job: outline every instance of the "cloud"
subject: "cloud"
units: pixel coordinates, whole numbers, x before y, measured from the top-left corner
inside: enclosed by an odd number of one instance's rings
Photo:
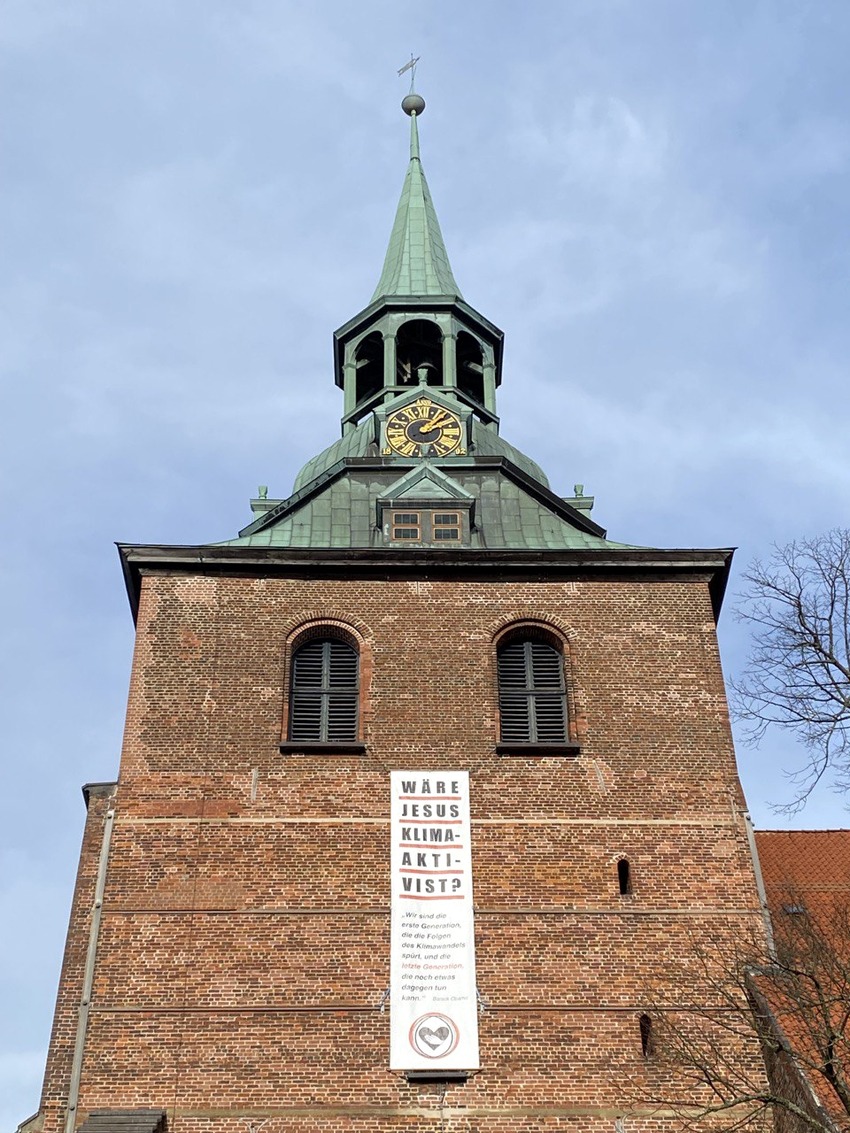
[[[517,159],[533,163],[540,170],[548,168],[561,184],[569,186],[579,185],[599,196],[615,198],[629,196],[664,177],[668,159],[668,128],[662,120],[650,121],[617,96],[584,94],[574,96],[564,115],[551,113],[551,106],[521,98],[513,100],[514,119],[507,136],[508,149]]]
[[[45,40],[58,39],[67,34],[69,29],[81,27],[89,17],[84,6],[76,5],[56,4],[54,0],[5,0],[0,25],[0,47],[12,51],[28,51],[40,48]]]

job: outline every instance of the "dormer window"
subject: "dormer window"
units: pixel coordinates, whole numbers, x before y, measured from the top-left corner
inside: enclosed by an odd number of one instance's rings
[[[385,530],[391,542],[398,543],[429,543],[462,542],[464,535],[463,512],[457,511],[423,509],[399,511],[394,509],[386,509]]]
[[[475,517],[475,499],[461,484],[430,464],[411,469],[390,486],[386,494],[376,500],[375,526],[385,545],[450,549],[468,546],[478,539]]]

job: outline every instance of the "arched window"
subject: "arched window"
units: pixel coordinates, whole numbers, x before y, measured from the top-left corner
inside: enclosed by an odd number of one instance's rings
[[[474,337],[467,332],[461,331],[457,337],[456,351],[457,381],[459,389],[480,404],[484,404],[484,384],[483,353],[480,345]]]
[[[500,739],[502,743],[562,744],[567,742],[567,713],[563,655],[553,644],[536,637],[513,637],[497,650],[500,717]]]
[[[397,381],[399,385],[423,384],[440,386],[443,382],[443,356],[442,333],[439,326],[430,320],[417,319],[406,322],[398,329],[396,340]]]
[[[310,640],[296,649],[292,658],[290,698],[289,739],[293,741],[330,743],[356,740],[358,730],[359,662],[357,651],[346,642],[335,638]]]
[[[382,389],[384,380],[383,369],[384,348],[383,336],[378,332],[372,332],[358,345],[355,358],[356,369],[355,392],[355,401],[358,406]]]

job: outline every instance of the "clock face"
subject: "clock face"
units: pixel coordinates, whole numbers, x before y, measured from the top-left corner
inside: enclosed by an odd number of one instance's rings
[[[445,456],[460,449],[462,430],[460,420],[453,413],[424,397],[389,415],[386,424],[386,438],[389,449],[403,456]]]

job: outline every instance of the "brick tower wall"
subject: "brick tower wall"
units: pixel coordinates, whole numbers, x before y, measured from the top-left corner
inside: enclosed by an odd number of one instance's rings
[[[736,935],[758,923],[759,909],[728,722],[707,578],[552,581],[415,581],[180,575],[162,571],[144,576],[117,803],[80,1090],[79,1119],[98,1107],[167,1109],[170,1133],[244,1133],[268,1120],[267,1133],[283,1130],[492,1129],[610,1129],[648,1073],[637,1022],[653,983],[669,983],[695,935]],[[414,1085],[388,1070],[389,1015],[379,1007],[389,979],[389,770],[469,770],[472,820],[482,1070],[462,1085]],[[360,643],[365,755],[281,753],[289,645],[302,627],[317,619],[344,623]],[[520,621],[548,622],[565,640],[573,733],[582,745],[578,757],[499,757],[494,641],[505,626]],[[632,865],[633,893],[619,895],[616,862],[625,855]],[[44,1133],[62,1128],[55,1074]],[[75,949],[67,960],[63,988],[78,978]],[[629,1130],[655,1127],[660,1119],[630,1117]]]
[[[59,987],[47,1059],[39,1118],[51,1128],[61,1128],[68,1101],[68,1092],[81,1009],[83,1005],[86,962],[90,946],[99,865],[102,854],[107,814],[115,802],[115,784],[93,784],[84,788],[86,818]]]

